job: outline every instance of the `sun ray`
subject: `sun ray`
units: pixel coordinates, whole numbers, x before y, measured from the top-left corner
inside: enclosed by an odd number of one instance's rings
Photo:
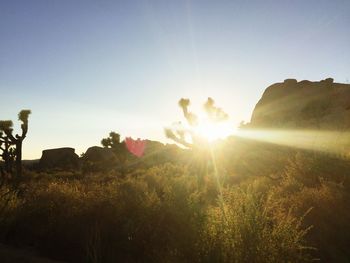
[[[226,122],[218,123],[213,122],[207,119],[205,119],[200,121],[198,125],[194,128],[194,132],[199,136],[209,141],[210,142],[212,142],[219,139],[223,139],[234,133],[234,128],[231,124]]]
[[[247,130],[243,129],[236,132],[236,136],[249,139],[260,141],[302,149],[308,150],[312,150],[332,154],[341,155],[344,157],[350,157],[350,131],[331,131],[309,130],[271,130],[265,129],[259,130],[251,129]]]

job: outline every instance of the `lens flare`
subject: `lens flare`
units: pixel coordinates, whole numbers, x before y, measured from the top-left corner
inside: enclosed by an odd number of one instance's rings
[[[309,150],[313,150],[333,154],[342,155],[345,157],[350,157],[350,132],[346,131],[331,131],[309,130],[259,130],[251,129],[247,130],[243,129],[236,132],[236,136],[249,139],[265,142],[281,145],[297,148]]]

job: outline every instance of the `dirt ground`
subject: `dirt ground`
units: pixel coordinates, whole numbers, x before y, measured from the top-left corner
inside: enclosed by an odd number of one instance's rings
[[[56,261],[52,260],[42,257],[38,256],[34,251],[30,249],[10,247],[2,244],[0,244],[0,259],[1,263],[66,263],[62,261]]]

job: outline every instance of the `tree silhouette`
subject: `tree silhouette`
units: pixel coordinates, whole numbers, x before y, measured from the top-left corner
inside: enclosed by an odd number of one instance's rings
[[[6,137],[4,136],[2,131],[0,131],[0,150],[2,153],[0,155],[3,160],[4,160],[5,164],[5,170],[7,170],[6,167],[7,163],[6,161],[7,157],[7,153],[8,151],[5,143],[5,139]],[[2,165],[0,165],[0,174],[1,178],[0,179],[2,179],[4,175],[4,173]],[[2,182],[2,181],[0,182],[1,184]],[[4,143],[4,147],[3,145]]]
[[[194,132],[194,128],[198,125],[198,117],[193,113],[189,111],[190,101],[189,99],[181,98],[178,103],[183,112],[183,115],[189,125],[189,129],[184,127],[181,122],[177,122],[173,123],[172,127],[164,129],[166,137],[183,146],[187,148],[199,147],[200,149],[203,145],[203,139],[199,135]],[[229,116],[220,108],[215,106],[215,101],[210,97],[209,97],[204,105],[204,109],[208,117],[211,122],[219,122],[227,120]]]
[[[10,174],[12,170],[12,167],[14,159],[14,151],[13,146],[10,141],[8,137],[1,131],[0,132],[0,151],[2,152],[0,155],[2,158],[4,162],[4,169],[7,174]],[[3,170],[2,173],[4,172]]]
[[[216,122],[226,121],[228,118],[229,117],[227,113],[226,113],[220,108],[215,106],[215,101],[211,98],[209,97],[204,105],[204,108],[208,116],[211,121]]]
[[[117,149],[120,145],[120,134],[117,133],[112,131],[112,132],[109,133],[109,137],[105,138],[104,137],[101,141],[102,146],[106,148],[108,148]]]
[[[15,147],[14,151],[16,171],[16,181],[18,182],[22,177],[22,145],[23,141],[26,137],[28,130],[28,118],[30,113],[31,115],[31,110],[21,110],[18,115],[18,120],[22,121],[21,128],[22,132],[21,135],[17,134],[14,137],[13,132],[13,122],[10,120],[0,121],[0,129],[6,136],[2,135],[2,143],[5,145],[2,157],[4,158],[4,152],[5,154],[5,159],[8,158],[8,164],[9,164],[11,157],[12,150],[9,146],[6,151],[6,143],[10,143],[7,145],[14,145]],[[5,162],[6,164],[6,159]]]
[[[188,111],[188,108],[190,104],[190,100],[188,99],[181,98],[179,102],[178,103],[181,108],[182,108],[184,116],[189,124],[192,126],[198,125],[197,124],[197,119],[198,119],[196,115]]]
[[[127,153],[127,151],[125,147],[125,142],[120,142],[120,134],[112,131],[109,133],[109,137],[101,139],[101,145],[106,148],[111,148],[114,153],[118,156],[118,158],[121,162],[125,162]]]

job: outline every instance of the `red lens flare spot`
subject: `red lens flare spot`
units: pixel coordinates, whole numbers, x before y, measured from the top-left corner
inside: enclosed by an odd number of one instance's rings
[[[142,157],[143,156],[146,145],[146,140],[142,140],[139,138],[136,140],[135,140],[130,137],[126,137],[125,139],[125,143],[128,150],[131,153],[138,157]]]

